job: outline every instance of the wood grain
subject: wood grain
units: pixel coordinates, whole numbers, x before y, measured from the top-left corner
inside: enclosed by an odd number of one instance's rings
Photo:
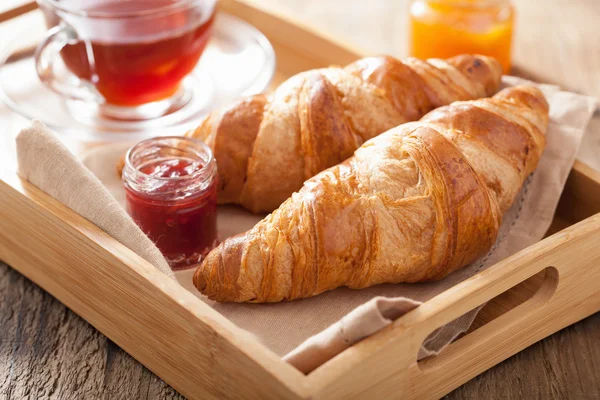
[[[600,314],[597,314],[561,331],[517,354],[508,360],[487,371],[448,395],[447,399],[472,399],[501,398],[510,400],[535,399],[600,399],[600,345]]]
[[[175,391],[59,302],[10,267],[0,263],[0,361],[0,399],[26,399],[75,398],[100,399],[183,399]],[[600,345],[600,313],[579,323],[567,328],[521,352],[469,382],[446,397],[450,399],[500,398],[513,399],[564,399],[568,398],[595,399],[600,398]],[[90,343],[96,356],[86,362],[83,371],[77,361],[86,355],[80,349],[86,344],[81,340],[73,344],[66,342],[74,338],[83,338]],[[94,388],[85,392],[81,389],[91,386],[76,384],[84,378],[97,382]],[[67,338],[64,332],[71,332]]]
[[[23,399],[76,398],[96,399],[105,398],[137,399],[154,398],[167,398],[176,392],[83,320],[26,278],[0,262],[0,399]],[[151,389],[155,397],[148,397]]]
[[[91,223],[31,184],[16,177],[15,173],[1,173],[0,178],[0,257],[40,284],[45,290],[56,295],[61,302],[79,314],[101,331],[110,333],[111,339],[186,395],[204,399],[230,397],[239,397],[243,394],[260,399],[298,398],[305,393],[300,381],[304,376],[211,308]],[[86,353],[76,370],[84,369],[87,358]],[[249,385],[258,380],[262,385]]]
[[[309,386],[317,388],[318,398],[359,398],[368,396],[372,398],[387,398],[403,387],[403,397],[412,399],[433,398],[444,394],[472,377],[473,370],[484,366],[488,368],[500,361],[508,354],[515,354],[520,348],[528,346],[541,339],[546,331],[554,332],[598,310],[600,299],[594,291],[586,293],[586,284],[579,278],[584,275],[591,280],[600,279],[600,270],[595,268],[600,262],[596,237],[600,234],[600,215],[595,215],[504,260],[464,282],[458,284],[395,321],[390,327],[355,345],[352,350],[342,353],[309,375]],[[448,346],[439,356],[416,364],[417,349],[424,339],[435,329],[492,298],[541,270],[546,266],[556,267],[546,269],[545,285],[529,300]],[[371,382],[367,390],[360,382]],[[485,285],[485,290],[477,290],[480,283]]]
[[[371,398],[386,398],[401,390],[406,398],[433,398],[457,386],[498,362],[559,329],[589,315],[600,307],[596,283],[600,278],[600,270],[594,268],[600,261],[597,237],[600,232],[600,214],[589,218],[501,262],[472,278],[455,286],[397,320],[391,326],[336,357],[305,377],[238,332],[225,319],[175,284],[161,278],[159,273],[121,245],[113,241],[89,222],[26,182],[5,176],[0,184],[0,256],[30,276],[97,327],[110,333],[117,343],[159,373],[184,392],[197,398],[245,397],[260,398],[360,398],[367,395]],[[438,357],[415,364],[417,350],[424,339],[435,329],[542,271],[546,271],[542,284],[531,298],[453,343]],[[600,183],[591,172],[574,170],[596,188],[579,194],[583,204],[589,204]],[[93,347],[83,354],[84,363],[74,364],[78,373],[86,371],[88,359],[93,359],[96,352]],[[92,380],[85,389],[84,396],[94,396],[96,381]],[[78,338],[66,337],[69,346],[78,345]],[[47,237],[62,237],[60,247]],[[78,349],[87,350],[88,337]],[[38,252],[25,251],[26,244],[35,248]],[[212,344],[208,346],[197,346],[198,342]],[[76,379],[76,389],[82,388]],[[259,381],[261,385],[247,385]]]
[[[61,304],[18,273],[0,263],[0,399],[100,398],[121,399],[166,399],[179,397],[176,392]],[[600,315],[595,315],[548,338],[486,372],[450,394],[448,398],[600,398]],[[548,1],[542,6],[537,2],[517,0],[519,15],[515,56],[516,71],[523,75],[560,84],[569,89],[600,97],[600,37],[597,33],[600,3],[595,0]],[[346,0],[307,1],[303,0],[260,0],[267,4],[347,40],[372,53],[390,53],[400,56],[406,55],[406,0],[375,0],[350,6]],[[600,124],[596,117],[579,156],[600,170]],[[19,117],[8,115],[6,108],[0,105],[0,116],[4,129],[21,124]],[[287,69],[302,68],[302,64],[290,62]]]

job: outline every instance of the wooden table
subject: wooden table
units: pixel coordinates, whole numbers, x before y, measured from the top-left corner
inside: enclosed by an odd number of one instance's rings
[[[81,399],[167,399],[180,397],[176,392],[89,325],[31,282],[9,267],[0,263],[0,400],[29,398],[34,399],[66,398]],[[516,72],[538,80],[556,83],[568,89],[600,97],[600,0],[548,0],[544,2],[519,0],[515,56]],[[538,343],[481,375],[450,394],[447,398],[579,398],[600,399],[600,314],[596,314]],[[350,2],[346,0],[262,0],[270,5],[356,44],[373,53],[389,53],[399,56],[406,55],[406,20],[407,0],[375,0]],[[600,118],[598,114],[591,125],[579,155],[581,159],[600,170]],[[19,124],[15,116],[0,105],[0,125],[5,133]],[[14,3],[22,0],[8,0]]]

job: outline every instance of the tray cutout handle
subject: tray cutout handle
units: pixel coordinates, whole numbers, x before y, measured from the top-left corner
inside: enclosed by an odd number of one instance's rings
[[[539,272],[473,309],[483,306],[471,328],[464,334],[445,348],[439,355],[426,358],[418,361],[418,367],[424,374],[442,368],[453,368],[460,367],[460,361],[456,356],[471,357],[480,357],[487,353],[492,353],[494,349],[489,346],[498,341],[493,338],[510,337],[519,333],[520,329],[519,323],[531,316],[550,301],[558,287],[559,273],[555,267],[549,266]],[[461,301],[468,301],[469,297],[465,297]],[[488,348],[482,347],[483,342]],[[430,332],[434,332],[439,326]],[[440,326],[446,324],[441,322]]]

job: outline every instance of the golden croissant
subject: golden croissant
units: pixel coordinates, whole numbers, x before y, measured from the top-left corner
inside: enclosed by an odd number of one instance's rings
[[[447,60],[433,59],[426,61],[410,58],[402,62],[387,56],[364,58],[343,68],[333,67],[308,71],[294,76],[279,86],[271,96],[257,95],[238,102],[230,107],[210,114],[197,128],[186,135],[203,140],[212,148],[218,164],[219,180],[219,203],[239,204],[254,212],[269,212],[276,208],[294,192],[300,189],[304,181],[351,156],[362,143],[393,127],[405,122],[417,120],[434,108],[459,100],[475,99],[492,95],[498,90],[501,74],[501,65],[494,59],[484,56],[462,55]]]
[[[534,171],[545,146],[545,133],[548,122],[548,105],[540,91],[529,85],[502,90],[492,98],[454,103],[430,112],[418,122],[407,123],[392,129],[362,145],[352,157],[306,181],[301,189],[247,233],[227,239],[211,252],[195,272],[194,285],[211,300],[236,302],[272,302],[310,297],[341,286],[357,289],[381,283],[416,282],[439,279],[485,255],[496,239],[502,215],[510,207],[527,176]]]

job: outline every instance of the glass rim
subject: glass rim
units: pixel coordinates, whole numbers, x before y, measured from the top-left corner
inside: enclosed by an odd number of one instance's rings
[[[163,136],[146,139],[138,143],[129,148],[125,156],[125,165],[122,174],[124,179],[131,179],[126,175],[133,174],[133,178],[149,179],[159,181],[184,182],[200,178],[204,181],[211,179],[214,174],[216,161],[213,153],[210,147],[201,140],[193,138],[181,136]],[[188,175],[175,177],[158,177],[150,175],[141,171],[132,164],[131,155],[138,149],[153,142],[162,140],[175,140],[189,143],[195,146],[199,146],[201,150],[208,154],[208,158],[204,166]]]
[[[152,16],[191,7],[204,0],[179,0],[173,3],[148,9],[133,11],[112,12],[100,11],[87,11],[83,9],[74,7],[70,7],[64,4],[61,4],[59,0],[37,0],[39,5],[47,5],[56,10],[75,16],[86,18],[113,19],[126,18],[131,18]]]
[[[480,0],[476,1],[472,0],[426,0],[427,4],[428,3],[438,4],[444,6],[454,6],[459,8],[470,9],[481,9],[493,6],[497,6],[505,4],[511,4],[509,0]]]

